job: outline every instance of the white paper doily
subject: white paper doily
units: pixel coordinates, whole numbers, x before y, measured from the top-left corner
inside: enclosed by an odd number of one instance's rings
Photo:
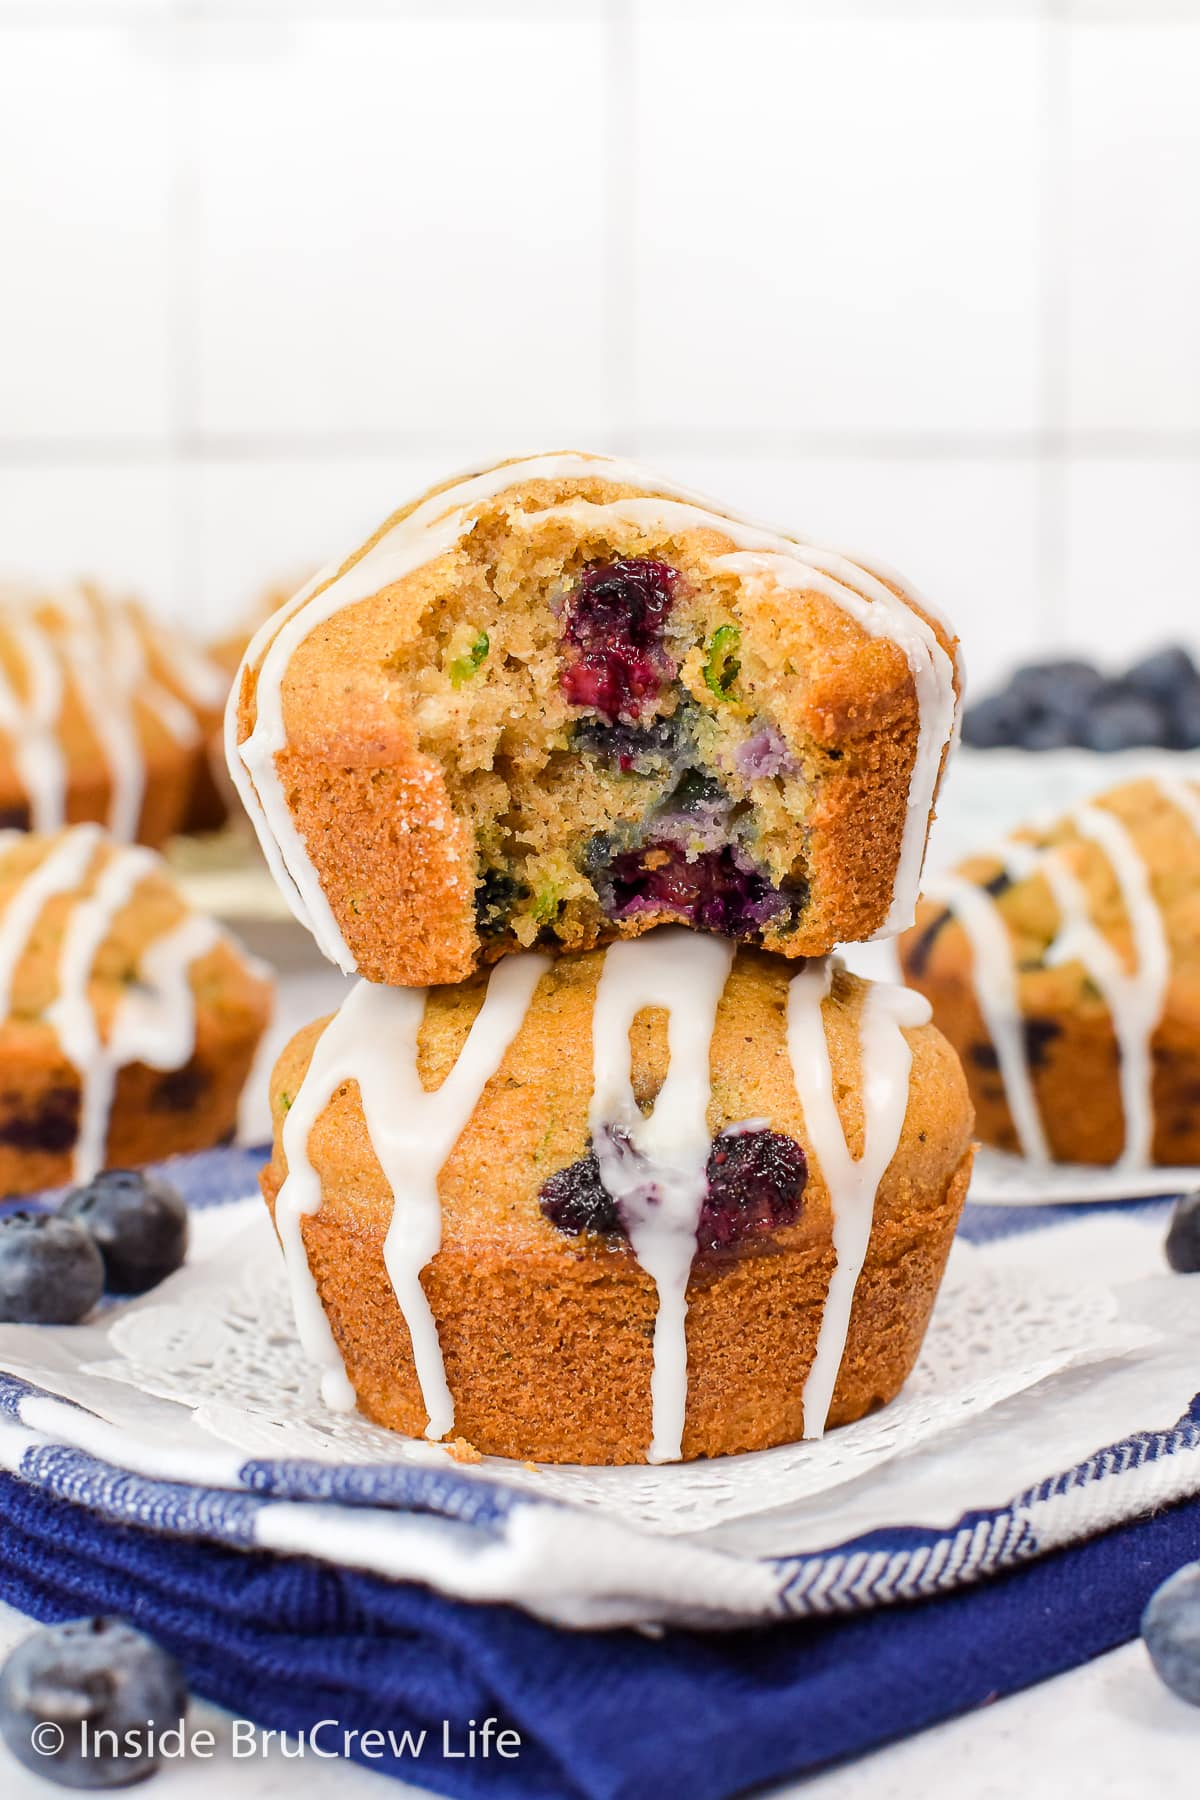
[[[887,1408],[818,1442],[682,1466],[591,1469],[483,1460],[477,1471],[546,1497],[616,1516],[657,1533],[697,1532],[824,1493],[987,1413],[989,1409],[1073,1365],[1119,1357],[1152,1341],[1146,1327],[1120,1320],[1114,1295],[1106,1286],[1080,1282],[1069,1267],[1055,1273],[993,1265],[985,1253],[957,1242],[918,1367],[898,1399]],[[444,1451],[326,1409],[296,1341],[282,1267],[265,1217],[205,1264],[174,1277],[167,1299],[138,1303],[113,1322],[107,1333],[110,1355],[80,1364],[80,1374],[126,1388],[128,1405],[109,1399],[104,1411],[118,1424],[123,1410],[131,1435],[147,1427],[138,1402],[148,1395],[189,1408],[197,1429],[251,1457],[305,1458],[360,1464],[444,1458]]]

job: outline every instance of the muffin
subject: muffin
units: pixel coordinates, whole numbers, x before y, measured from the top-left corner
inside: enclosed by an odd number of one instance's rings
[[[99,822],[118,840],[159,846],[180,827],[188,812],[203,751],[203,707],[215,722],[225,690],[179,637],[155,626],[134,603],[110,598],[88,583],[51,593],[6,590],[0,603],[0,825],[49,833],[70,822]]]
[[[785,1443],[861,1417],[895,1396],[916,1361],[965,1193],[971,1161],[971,1109],[960,1065],[916,994],[855,979],[834,963],[797,964],[715,938],[670,927],[604,951],[552,959],[535,951],[501,960],[489,974],[425,992],[360,983],[335,1016],[299,1032],[272,1074],[274,1150],[261,1182],[285,1254],[303,1347],[320,1368],[325,1399],[411,1436],[460,1436],[481,1452],[555,1462],[605,1464],[722,1455]]]
[[[189,911],[160,858],[148,848],[117,845],[97,825],[83,824],[49,836],[11,832],[0,835],[0,1192],[5,1195],[89,1179],[101,1167],[136,1165],[223,1142],[234,1130],[240,1094],[270,1011],[270,984],[212,919]]]
[[[1200,785],[1166,776],[1121,784],[1044,829],[1029,829],[926,886],[915,923],[898,946],[905,980],[928,997],[937,1023],[963,1058],[983,1141],[1033,1159],[1130,1166],[1200,1164]]]
[[[506,464],[446,485],[394,514],[372,539],[318,577],[256,635],[246,655],[227,722],[230,766],[281,886],[330,959],[377,982],[420,985],[458,981],[497,956],[537,945],[579,951],[674,920],[798,958],[910,922],[933,800],[954,722],[958,685],[953,634],[899,581],[826,549],[758,528],[621,461],[567,452]]]

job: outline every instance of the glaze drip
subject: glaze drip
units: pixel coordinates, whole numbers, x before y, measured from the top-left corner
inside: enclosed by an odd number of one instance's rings
[[[441,1245],[441,1210],[437,1186],[438,1175],[523,1022],[538,981],[550,964],[545,956],[529,953],[504,959],[491,972],[485,999],[452,1071],[434,1092],[424,1089],[418,1073],[417,1042],[428,991],[359,983],[322,1033],[302,1084],[284,1121],[282,1140],[288,1171],[275,1203],[276,1226],[285,1258],[301,1344],[320,1372],[323,1398],[335,1410],[352,1410],[355,1400],[311,1275],[303,1242],[302,1220],[320,1210],[321,1185],[308,1153],[310,1131],[340,1085],[356,1082],[371,1144],[393,1195],[393,1210],[384,1241],[382,1260],[409,1333],[430,1438],[442,1438],[453,1429],[454,1405],[446,1380],[437,1326],[419,1277]]]
[[[869,1247],[877,1189],[897,1149],[907,1109],[912,1055],[903,1031],[927,1024],[932,1016],[928,1002],[913,991],[881,983],[867,988],[860,1019],[863,1144],[859,1158],[852,1157],[838,1111],[822,1008],[831,988],[832,964],[826,959],[809,964],[791,980],[788,998],[788,1049],[808,1134],[829,1194],[835,1264],[823,1310],[816,1351],[803,1390],[804,1437],[820,1438],[824,1433],[847,1338],[856,1285]]]
[[[589,1123],[602,1183],[615,1202],[637,1261],[655,1283],[657,1298],[651,1386],[652,1436],[646,1459],[654,1464],[680,1458],[687,1394],[686,1293],[707,1186],[707,1165],[711,1143],[707,1115],[711,1094],[710,1050],[717,1010],[735,952],[729,942],[672,928],[613,945],[606,954],[596,996],[593,1026],[593,1086]],[[629,1032],[637,1013],[657,1006],[668,1013],[669,1061],[666,1078],[649,1115],[644,1117],[633,1094]]]

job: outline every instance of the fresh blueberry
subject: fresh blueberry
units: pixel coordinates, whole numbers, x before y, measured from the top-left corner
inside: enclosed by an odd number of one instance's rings
[[[591,707],[609,719],[636,720],[644,704],[657,698],[663,676],[672,669],[663,649],[663,633],[679,578],[677,569],[650,559],[631,558],[587,565],[564,607],[564,640],[573,652],[560,677],[564,695],[571,704]]]
[[[1141,1633],[1155,1670],[1167,1687],[1185,1701],[1200,1707],[1200,1563],[1194,1562],[1183,1567],[1158,1587],[1146,1607],[1141,1620]]]
[[[1042,711],[1029,714],[1019,733],[1020,747],[1030,751],[1040,752],[1064,748],[1077,742],[1079,734],[1072,720],[1061,714]]]
[[[623,1233],[623,1228],[615,1201],[603,1186],[598,1159],[590,1148],[587,1155],[552,1175],[540,1190],[541,1209],[546,1218],[561,1231],[572,1234],[587,1233],[609,1235]]]
[[[180,1725],[187,1712],[188,1691],[176,1660],[149,1639],[119,1619],[96,1617],[39,1629],[18,1644],[0,1671],[0,1735],[17,1761],[63,1787],[106,1788],[129,1785],[152,1774],[159,1757],[147,1742],[149,1736]],[[115,1733],[116,1749],[112,1737],[97,1741],[96,1733]]]
[[[1186,1273],[1200,1272],[1200,1189],[1180,1197],[1174,1208],[1166,1239],[1165,1247],[1168,1264],[1175,1272]]]
[[[713,1143],[707,1166],[708,1189],[696,1235],[700,1253],[726,1250],[752,1236],[762,1235],[795,1222],[800,1213],[807,1176],[807,1161],[801,1145],[783,1134],[764,1129],[723,1132]]]
[[[99,1173],[90,1183],[69,1193],[62,1205],[59,1216],[76,1221],[90,1233],[103,1259],[107,1286],[117,1293],[141,1293],[151,1288],[183,1264],[188,1242],[188,1210],[176,1188],[161,1178],[135,1170],[114,1169]]]
[[[1189,749],[1200,748],[1200,679],[1180,689],[1174,696],[1170,707],[1171,739],[1172,746],[1178,749]]]
[[[1027,707],[1014,693],[1006,691],[982,698],[965,711],[962,728],[962,739],[965,745],[981,749],[1011,747],[1018,744],[1027,719]]]
[[[53,1213],[35,1213],[19,1210],[0,1218],[0,1321],[35,1324],[71,1324],[79,1321],[96,1303],[104,1289],[104,1266],[101,1254],[88,1231],[81,1224]]]
[[[1009,692],[1032,706],[1058,708],[1066,694],[1076,703],[1085,695],[1095,695],[1103,685],[1104,677],[1093,665],[1079,658],[1057,658],[1019,666],[1010,677]]]
[[[1200,674],[1188,650],[1182,644],[1171,644],[1148,655],[1130,667],[1125,676],[1125,682],[1134,690],[1160,702],[1169,702],[1180,692],[1200,680]]]
[[[1112,753],[1139,746],[1160,746],[1166,744],[1170,734],[1168,722],[1157,704],[1144,696],[1118,690],[1103,694],[1088,716],[1083,734],[1085,746],[1097,752]]]

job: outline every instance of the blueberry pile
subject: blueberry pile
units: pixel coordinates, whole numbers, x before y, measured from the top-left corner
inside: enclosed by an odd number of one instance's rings
[[[1144,746],[1189,749],[1200,747],[1200,672],[1187,648],[1176,643],[1151,653],[1117,676],[1104,675],[1086,659],[1061,659],[1023,665],[1014,672],[1005,688],[969,706],[963,718],[963,743],[981,749],[1009,747],[1040,751],[1076,746],[1108,753]]]
[[[0,1672],[0,1735],[15,1758],[28,1768],[62,1786],[97,1789],[129,1785],[151,1774],[158,1761],[156,1734],[180,1726],[188,1709],[188,1690],[176,1660],[147,1637],[115,1618],[95,1617],[39,1629],[16,1646]],[[97,1740],[97,1733],[115,1734]]]
[[[57,1212],[14,1211],[0,1218],[0,1323],[76,1324],[92,1309],[105,1289],[120,1294],[144,1293],[181,1265],[186,1254],[188,1233],[187,1207],[176,1189],[159,1177],[132,1170],[108,1170],[97,1175],[91,1183],[70,1192]]]

